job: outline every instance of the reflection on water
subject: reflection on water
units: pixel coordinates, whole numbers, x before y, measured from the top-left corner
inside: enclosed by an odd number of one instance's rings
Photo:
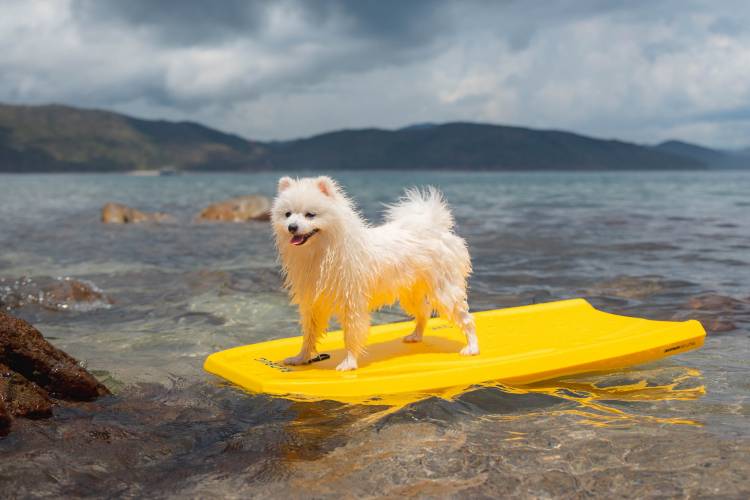
[[[610,425],[625,425],[645,420],[668,424],[681,424],[702,425],[698,420],[655,416],[647,414],[654,405],[634,405],[629,403],[656,403],[660,401],[696,400],[706,394],[706,389],[702,382],[702,376],[699,370],[682,367],[672,367],[647,370],[631,370],[609,374],[581,376],[571,379],[561,379],[525,386],[516,387],[497,382],[489,382],[467,386],[458,386],[422,393],[405,393],[376,396],[344,403],[355,407],[364,405],[383,407],[381,411],[372,414],[363,423],[370,423],[373,418],[380,418],[409,408],[411,404],[432,400],[442,400],[449,402],[473,405],[483,411],[497,407],[499,395],[545,395],[558,403],[571,402],[574,407],[560,411],[587,418],[580,423],[605,426]],[[325,401],[318,398],[298,396],[286,396],[288,400],[303,403]],[[501,413],[510,408],[500,405]],[[530,410],[528,406],[522,405],[519,409]],[[514,403],[522,401],[519,397]]]
[[[425,401],[443,400],[458,407],[471,407],[476,414],[497,414],[506,419],[526,418],[536,410],[531,400],[565,407],[554,411],[582,417],[579,423],[600,426],[625,426],[645,421],[667,424],[702,425],[698,420],[672,417],[660,417],[651,413],[659,413],[655,405],[661,401],[674,401],[695,400],[706,394],[700,371],[684,367],[672,367],[647,370],[631,370],[624,373],[583,376],[568,380],[562,379],[525,386],[515,387],[497,382],[489,382],[466,387],[462,386],[433,391],[428,394],[410,393],[374,397],[356,404],[383,406],[382,411],[371,414],[378,418],[403,411],[408,412],[412,411],[409,405]],[[292,400],[310,403],[315,400],[309,398]],[[542,412],[549,414],[548,405],[544,403]]]
[[[750,487],[750,386],[748,333],[750,325],[750,220],[745,216],[750,175],[741,172],[480,174],[371,172],[336,174],[370,218],[377,218],[382,202],[392,201],[403,186],[432,183],[444,190],[455,211],[459,232],[469,241],[475,272],[470,281],[470,304],[475,311],[584,296],[596,307],[613,313],[657,319],[700,319],[710,332],[704,348],[645,366],[521,387],[491,384],[349,404],[326,401],[298,401],[247,394],[202,372],[204,356],[233,346],[297,334],[297,317],[281,289],[269,227],[264,224],[193,224],[192,217],[207,203],[251,192],[273,193],[276,175],[188,175],[147,179],[121,176],[0,176],[0,299],[4,307],[34,323],[58,345],[84,361],[117,395],[99,402],[58,408],[52,421],[19,421],[13,433],[0,441],[0,485],[20,496],[339,496],[343,491],[353,496],[553,496],[743,496]],[[107,201],[120,201],[141,209],[174,213],[177,224],[108,227],[98,223],[99,209]],[[92,308],[66,298],[84,291],[70,287],[71,279],[88,286]],[[376,323],[405,319],[398,308],[374,314]]]
[[[581,407],[569,411],[582,417],[581,423],[597,426],[627,426],[644,421],[650,421],[666,424],[702,425],[698,420],[670,417],[660,417],[649,413],[653,406],[627,404],[638,402],[654,403],[659,401],[694,400],[703,396],[706,390],[702,382],[701,373],[697,369],[679,368],[644,371],[605,376],[595,379],[587,379],[583,377],[567,381],[563,380],[553,384],[540,384],[526,388],[527,392],[547,394],[574,401]]]

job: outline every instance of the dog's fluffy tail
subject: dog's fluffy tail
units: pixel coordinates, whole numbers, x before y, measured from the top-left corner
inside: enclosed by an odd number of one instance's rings
[[[386,206],[385,219],[390,222],[413,224],[423,230],[432,227],[450,231],[454,225],[454,220],[441,192],[434,187],[429,186],[425,189],[411,188],[406,190],[404,196],[395,204]]]

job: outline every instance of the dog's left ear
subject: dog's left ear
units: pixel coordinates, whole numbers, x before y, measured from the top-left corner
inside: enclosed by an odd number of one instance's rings
[[[331,197],[336,193],[338,189],[338,185],[333,179],[327,176],[321,176],[316,179],[316,183],[319,190],[325,195]]]

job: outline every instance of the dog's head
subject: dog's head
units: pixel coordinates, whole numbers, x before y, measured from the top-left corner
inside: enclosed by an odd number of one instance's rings
[[[339,219],[339,210],[348,205],[345,197],[334,180],[325,176],[312,178],[293,179],[289,177],[282,177],[278,184],[278,192],[272,207],[271,218],[279,247],[283,245],[302,246],[311,244],[323,234],[330,230],[332,225]]]

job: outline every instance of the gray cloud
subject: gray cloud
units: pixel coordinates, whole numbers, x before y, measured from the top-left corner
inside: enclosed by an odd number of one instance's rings
[[[84,30],[89,23],[109,23],[130,29],[143,29],[163,43],[186,46],[220,43],[239,38],[250,38],[271,43],[273,38],[271,17],[274,10],[279,10],[288,15],[298,15],[303,23],[298,41],[320,30],[334,30],[358,40],[374,40],[390,45],[423,45],[436,37],[445,26],[440,20],[439,13],[445,10],[445,2],[430,0],[362,0],[354,2],[343,0],[318,1],[290,0],[275,3],[261,0],[226,0],[211,6],[200,0],[169,0],[157,2],[145,0],[135,0],[124,2],[113,0],[75,0],[72,12]]]
[[[205,104],[240,99],[254,99],[267,92],[298,92],[338,75],[367,70],[384,65],[405,64],[434,52],[438,37],[448,26],[443,2],[419,0],[406,2],[390,0],[349,2],[344,0],[324,1],[287,1],[274,3],[263,1],[226,1],[208,9],[205,2],[195,0],[156,2],[140,0],[126,2],[112,1],[76,0],[71,11],[78,30],[93,44],[106,33],[120,32],[154,47],[155,53],[171,51],[173,55],[159,76],[132,88],[141,98],[156,104],[194,110]],[[203,68],[200,61],[207,55],[220,56],[222,51],[231,56],[223,64],[236,66],[239,71],[225,79],[220,96],[170,90],[170,62],[180,78],[191,78],[184,55],[190,56],[192,50],[196,71],[216,71],[215,67]]]
[[[267,2],[258,1],[224,0],[219,4],[211,6],[205,2],[193,0],[172,0],[156,2],[144,0],[118,1],[76,0],[71,10],[81,29],[85,30],[90,23],[103,23],[116,25],[124,29],[143,29],[163,43],[182,45],[210,44],[223,41],[228,38],[250,36],[264,25]]]
[[[214,3],[191,0],[161,2],[85,0],[40,3],[5,1],[0,29],[0,101],[36,103],[53,101],[109,109],[154,118],[189,119],[256,138],[288,138],[341,127],[398,126],[420,121],[475,120],[568,130],[651,143],[671,136],[721,146],[747,145],[750,120],[746,113],[750,100],[750,32],[750,7],[742,0],[710,4],[679,0],[602,2],[590,0],[543,2],[511,1],[355,1],[337,0],[225,1]]]

